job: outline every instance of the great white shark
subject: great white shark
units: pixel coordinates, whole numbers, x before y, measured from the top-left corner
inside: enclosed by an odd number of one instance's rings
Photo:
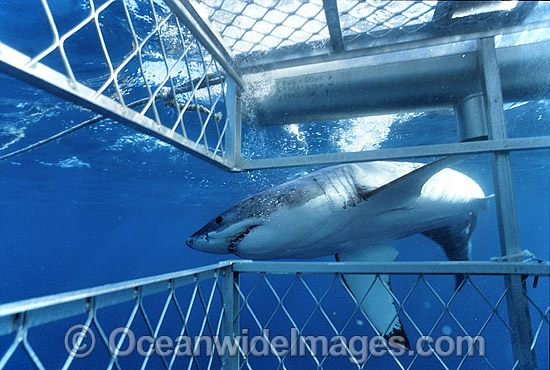
[[[442,246],[449,260],[454,261],[471,260],[471,235],[474,229],[478,213],[486,207],[488,199],[479,185],[469,177],[448,167],[465,158],[447,157],[428,164],[401,162],[372,162],[337,165],[320,170],[249,197],[219,215],[185,241],[191,248],[205,252],[220,254],[230,253],[243,258],[263,260],[293,258],[305,259],[334,255],[337,261],[376,262],[394,261],[399,253],[388,242],[415,234],[422,233]],[[408,348],[409,344],[389,287],[389,276],[357,275],[343,274],[344,281],[377,331],[386,338],[400,337],[403,345]],[[463,277],[457,275],[457,287]]]

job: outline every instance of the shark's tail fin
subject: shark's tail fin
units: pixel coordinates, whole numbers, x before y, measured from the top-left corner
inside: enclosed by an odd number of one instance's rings
[[[441,245],[450,261],[471,261],[471,235],[474,230],[477,220],[477,216],[471,212],[466,215],[464,220],[454,225],[435,229],[423,232],[424,235]],[[457,289],[465,278],[464,274],[456,274],[456,287]]]
[[[409,341],[399,318],[397,308],[391,292],[390,281],[389,275],[381,275],[378,280],[375,275],[349,274],[343,274],[344,281],[358,302],[361,309],[379,333],[381,334],[388,340],[392,339],[394,343],[402,345],[407,349],[410,349]],[[361,262],[393,262],[399,253],[392,247],[388,245],[370,245],[366,246],[362,245],[355,249],[339,253],[335,256],[337,261]]]

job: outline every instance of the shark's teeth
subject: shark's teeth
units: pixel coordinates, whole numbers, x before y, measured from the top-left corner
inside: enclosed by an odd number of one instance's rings
[[[235,254],[236,254],[239,243],[245,238],[245,236],[249,234],[255,227],[260,226],[258,225],[253,225],[251,226],[250,226],[244,231],[240,233],[233,239],[232,239],[228,248],[229,252]]]

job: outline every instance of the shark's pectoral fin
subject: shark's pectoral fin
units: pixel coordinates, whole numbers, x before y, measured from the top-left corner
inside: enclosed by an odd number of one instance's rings
[[[476,215],[472,213],[467,213],[463,221],[451,226],[439,228],[423,232],[424,235],[441,245],[450,261],[467,261],[471,260],[471,235],[475,227],[477,219]],[[456,288],[458,288],[464,279],[464,274],[456,274]]]
[[[359,192],[359,195],[364,199],[371,202],[378,202],[384,205],[383,209],[389,211],[403,209],[410,209],[416,206],[417,201],[421,194],[422,189],[425,183],[434,175],[444,169],[465,159],[465,156],[454,156],[443,158],[418,168],[374,190]]]
[[[398,315],[396,304],[390,292],[391,291],[389,275],[381,275],[377,279],[375,275],[353,274],[343,274],[343,278],[346,284],[360,305],[361,309],[373,324],[377,331],[387,339],[392,337],[408,349],[409,347],[409,342]],[[337,261],[360,262],[392,262],[398,257],[398,252],[392,247],[388,245],[371,245],[341,252],[335,255]]]

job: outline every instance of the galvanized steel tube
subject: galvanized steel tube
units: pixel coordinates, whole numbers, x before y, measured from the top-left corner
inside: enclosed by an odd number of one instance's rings
[[[376,56],[372,56],[275,70],[245,75],[244,79],[246,83],[242,96],[243,110],[243,122],[260,126],[341,119],[360,116],[445,109],[452,109],[462,98],[482,91],[476,50],[472,50],[445,55],[429,56],[429,50],[419,50],[417,55],[410,55],[410,60],[376,62]],[[501,75],[504,101],[521,101],[546,97],[550,94],[550,41],[496,49]]]

